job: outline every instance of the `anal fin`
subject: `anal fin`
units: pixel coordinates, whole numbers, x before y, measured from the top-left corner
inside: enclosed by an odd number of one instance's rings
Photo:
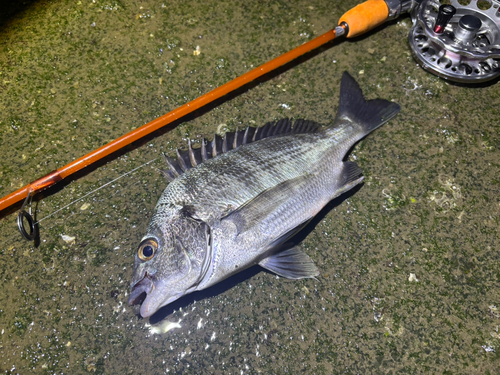
[[[290,279],[313,278],[319,275],[319,271],[309,256],[302,251],[299,247],[296,246],[286,250],[278,252],[260,261],[258,265],[280,276]]]
[[[364,178],[362,172],[361,168],[355,162],[349,161],[343,162],[343,168],[340,177],[341,181],[339,181],[339,187],[336,192],[335,197],[337,197],[351,189],[355,186],[362,182],[363,178]]]

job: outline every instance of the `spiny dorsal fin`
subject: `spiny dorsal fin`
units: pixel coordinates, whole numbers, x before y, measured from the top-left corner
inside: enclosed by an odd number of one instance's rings
[[[169,170],[164,170],[160,169],[160,171],[169,182],[173,181],[176,177],[177,178],[182,172],[179,167],[177,161],[169,157],[164,153],[163,154],[165,161],[169,167]]]
[[[172,159],[164,154],[169,170],[161,170],[166,179],[170,182],[187,170],[198,165],[207,160],[216,157],[221,154],[237,148],[243,145],[258,141],[265,138],[290,134],[312,133],[317,131],[320,125],[312,121],[302,120],[293,121],[288,119],[282,119],[277,121],[267,123],[261,127],[248,127],[244,130],[237,130],[234,132],[228,132],[222,137],[216,134],[211,142],[206,142],[204,138],[200,148],[193,148],[189,139],[188,144],[188,150],[176,150],[177,159]]]

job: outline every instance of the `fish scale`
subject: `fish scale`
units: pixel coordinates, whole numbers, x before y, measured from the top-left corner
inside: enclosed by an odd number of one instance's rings
[[[193,291],[205,289],[246,268],[258,264],[272,272],[291,279],[296,279],[319,276],[319,272],[314,263],[299,247],[290,245],[289,239],[306,224],[331,200],[360,183],[363,178],[361,170],[356,163],[343,160],[355,143],[396,115],[400,108],[397,104],[381,99],[366,101],[353,78],[345,72],[342,78],[339,108],[334,124],[319,131],[319,124],[303,120],[292,121],[284,119],[256,129],[252,128],[228,134],[222,138],[215,136],[211,143],[203,143],[201,149],[193,149],[190,142],[188,151],[177,151],[177,160],[166,158],[170,170],[163,173],[170,182],[154,209],[150,223],[136,253],[129,304],[141,303],[141,316],[150,317],[160,308]]]
[[[266,189],[288,179],[310,172],[311,164],[316,168],[328,168],[328,162],[321,161],[327,156],[324,152],[332,146],[330,140],[322,134],[305,134],[275,138],[269,138],[257,143],[250,144],[239,152],[230,152],[202,164],[198,168],[190,169],[171,183],[171,187],[168,194],[163,195],[159,202],[176,202],[180,205],[186,201],[190,201],[198,214],[207,211],[207,216],[201,215],[204,220],[215,219],[208,216],[208,214],[223,211],[226,205],[237,207],[256,196]],[[214,197],[223,198],[214,201]],[[230,165],[226,166],[229,159]]]

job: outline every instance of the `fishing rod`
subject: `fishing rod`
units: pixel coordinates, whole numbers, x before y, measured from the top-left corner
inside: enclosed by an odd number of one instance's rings
[[[33,240],[35,236],[35,225],[31,212],[26,212],[25,208],[37,193],[55,185],[64,179],[120,150],[134,142],[232,92],[250,82],[341,36],[352,38],[363,34],[388,21],[395,19],[404,13],[410,13],[414,24],[410,31],[409,39],[413,57],[427,70],[443,78],[458,82],[469,83],[482,82],[496,78],[500,73],[499,59],[500,17],[499,0],[483,0],[482,10],[475,0],[464,6],[456,0],[447,0],[447,4],[442,4],[437,0],[368,0],[345,13],[340,19],[337,27],[294,49],[246,73],[154,120],[136,129],[60,168],[36,180],[14,192],[0,199],[0,217],[7,216],[9,209],[23,201],[17,220],[18,228],[25,239]]]

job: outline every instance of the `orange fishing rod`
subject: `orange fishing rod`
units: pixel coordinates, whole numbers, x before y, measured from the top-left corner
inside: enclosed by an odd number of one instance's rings
[[[0,199],[0,217],[5,216],[2,212],[24,200],[18,216],[18,226],[24,237],[30,240],[34,238],[35,232],[33,219],[24,209],[27,202],[36,194],[52,186],[71,175],[138,140],[163,127],[222,97],[246,84],[323,45],[340,36],[354,37],[368,31],[390,19],[391,7],[392,0],[369,0],[352,9],[342,16],[337,27],[294,49],[250,71],[211,91],[142,126],[58,169],[34,181],[14,192]],[[24,229],[23,220],[28,220],[30,234]]]

